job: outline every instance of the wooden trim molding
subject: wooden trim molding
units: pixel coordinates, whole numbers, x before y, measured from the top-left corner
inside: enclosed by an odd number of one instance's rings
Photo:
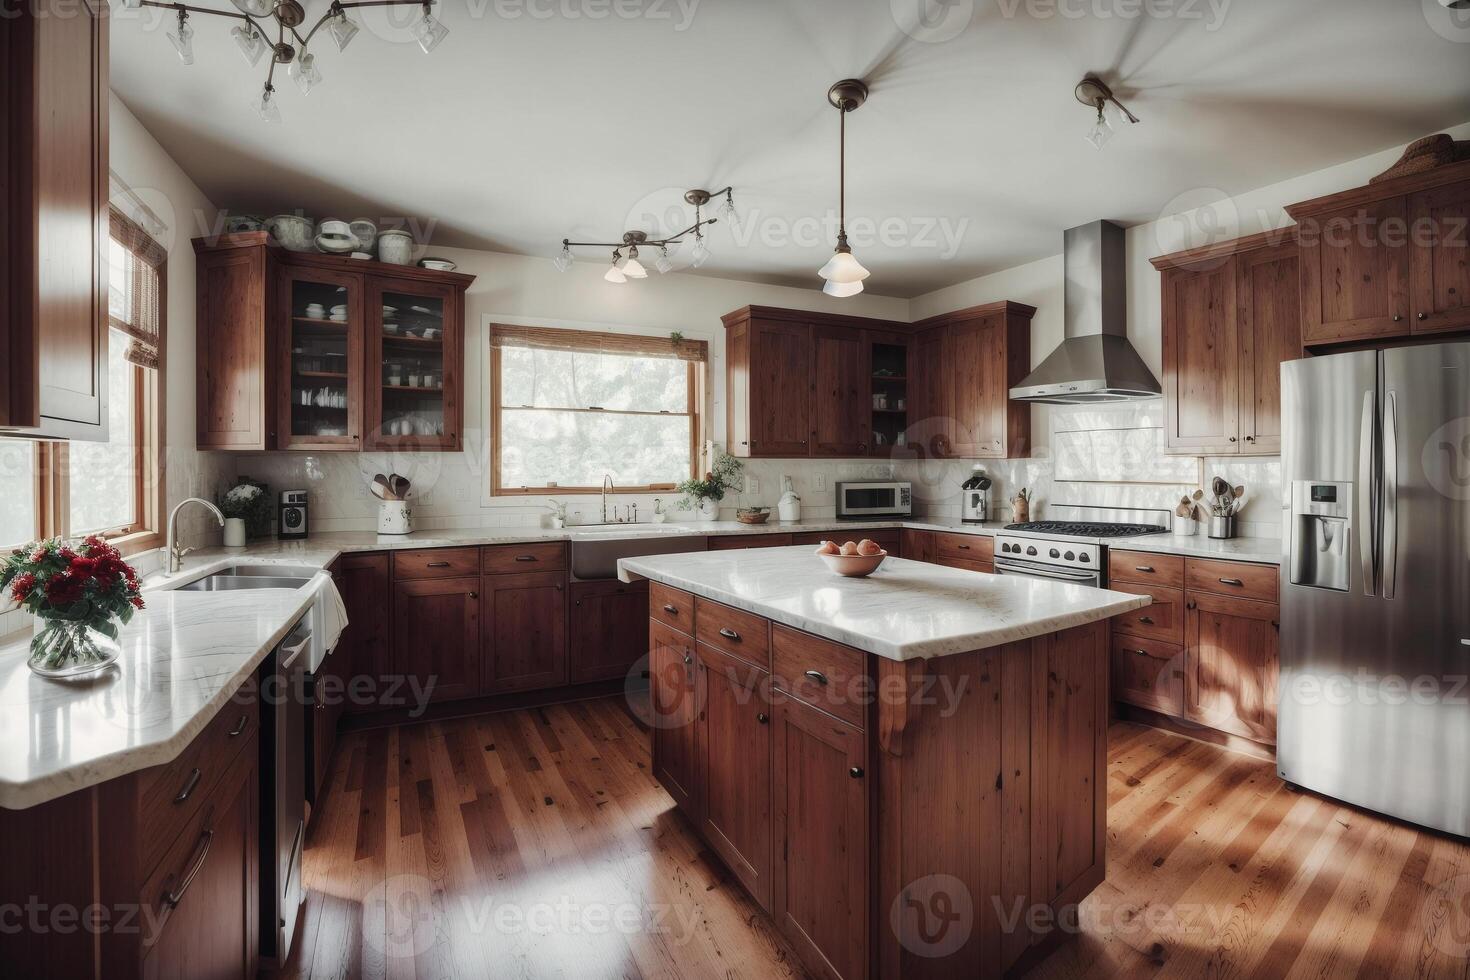
[[[1424,172],[1382,181],[1286,206],[1286,213],[1299,222],[1304,217],[1365,205],[1391,198],[1404,196],[1448,184],[1470,180],[1470,160],[1441,166]]]
[[[862,329],[906,333],[914,330],[914,325],[905,322],[775,307],[751,305],[740,308],[722,316],[721,320],[725,327],[752,319],[777,320],[850,329]]]
[[[1240,254],[1268,247],[1296,244],[1296,228],[1293,224],[1277,229],[1270,229],[1250,235],[1178,251],[1148,259],[1155,269],[1161,271],[1174,268],[1193,269]]]
[[[489,324],[489,343],[492,348],[515,347],[548,350],[669,358],[700,362],[708,362],[708,345],[707,341],[584,330],[498,324]]]

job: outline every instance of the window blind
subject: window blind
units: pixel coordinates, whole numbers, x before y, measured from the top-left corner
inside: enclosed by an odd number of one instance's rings
[[[590,331],[495,324],[491,326],[490,343],[493,348],[520,348],[599,353],[674,359],[702,363],[708,361],[708,343],[702,340],[674,339],[670,337],[638,336]]]
[[[114,207],[110,212],[110,235],[123,249],[121,268],[113,267],[112,273],[121,277],[121,281],[109,284],[109,320],[111,325],[129,336],[130,340],[125,356],[130,362],[155,370],[161,362],[164,343],[163,316],[164,269],[167,257],[164,248],[139,225]]]

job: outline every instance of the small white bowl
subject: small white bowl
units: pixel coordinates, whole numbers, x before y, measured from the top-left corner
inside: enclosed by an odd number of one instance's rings
[[[843,577],[864,577],[877,570],[888,555],[885,550],[873,555],[843,555],[819,554],[818,556],[826,563],[830,570]]]

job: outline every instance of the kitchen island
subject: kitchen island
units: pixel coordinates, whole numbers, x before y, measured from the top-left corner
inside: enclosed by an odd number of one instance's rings
[[[1108,618],[1149,604],[1146,596],[890,559],[868,579],[841,579],[805,546],[720,555],[690,554],[623,559],[618,568],[625,581],[649,579],[654,773],[690,821],[818,976],[841,977],[996,977],[1066,936],[1059,924],[1103,879],[1106,833],[1105,746],[1108,711]]]

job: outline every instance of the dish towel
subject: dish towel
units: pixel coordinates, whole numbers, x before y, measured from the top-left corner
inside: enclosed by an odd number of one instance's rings
[[[323,583],[319,588],[318,600],[321,610],[321,628],[324,642],[322,649],[324,656],[334,650],[348,621],[347,611],[339,591],[330,575],[322,575]]]

